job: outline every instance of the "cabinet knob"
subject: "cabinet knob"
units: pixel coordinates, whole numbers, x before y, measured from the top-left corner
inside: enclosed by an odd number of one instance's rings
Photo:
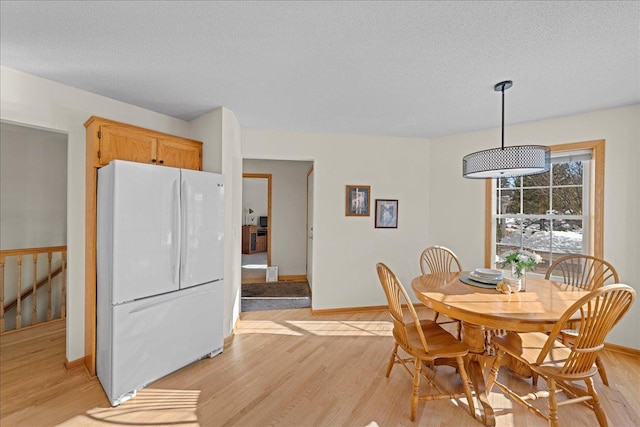
[[[156,163],[156,159],[152,159],[151,161],[152,163]]]
[[[161,160],[160,159],[159,164],[164,164],[164,162],[165,161]]]

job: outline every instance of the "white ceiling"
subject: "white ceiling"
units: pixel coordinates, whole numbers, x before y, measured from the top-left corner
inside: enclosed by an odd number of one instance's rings
[[[500,126],[500,94],[492,89],[501,80],[514,80],[514,87],[506,92],[506,125],[640,103],[640,1],[496,1],[425,1],[421,2],[351,1],[278,2],[102,1],[1,1],[0,6],[0,59],[2,65],[188,121],[223,105],[235,113],[242,127],[417,137],[434,137]]]

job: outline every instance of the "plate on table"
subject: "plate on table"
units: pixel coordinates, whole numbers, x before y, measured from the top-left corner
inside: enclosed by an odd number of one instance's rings
[[[467,275],[461,275],[460,277],[459,275],[459,280],[465,284],[481,288],[490,289],[496,289],[496,284],[494,283],[485,283],[472,279]]]
[[[476,268],[472,273],[477,276],[479,277],[496,278],[501,278],[503,274],[502,270],[491,269],[483,268]]]
[[[482,283],[491,284],[495,285],[496,284],[502,280],[502,275],[501,273],[499,277],[485,277],[477,275],[474,271],[473,271],[469,273],[468,277],[472,280]]]

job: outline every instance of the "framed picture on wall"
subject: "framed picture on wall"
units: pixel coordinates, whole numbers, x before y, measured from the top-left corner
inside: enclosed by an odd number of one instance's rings
[[[398,228],[398,200],[380,199],[375,199],[375,228]]]
[[[346,185],[346,216],[370,216],[370,186]]]

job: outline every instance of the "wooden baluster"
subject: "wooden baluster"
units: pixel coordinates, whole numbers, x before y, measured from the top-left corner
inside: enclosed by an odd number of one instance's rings
[[[66,250],[61,252],[62,258],[62,270],[61,299],[61,318],[66,318],[66,305],[65,307],[66,301],[65,299],[66,295]]]
[[[21,297],[22,263],[22,254],[17,254],[17,291],[16,296],[17,300],[16,305],[16,330],[21,328]]]
[[[37,322],[37,273],[38,253],[32,253],[33,265],[33,274],[32,297],[32,318],[31,325],[35,325]]]
[[[5,329],[4,303],[5,299],[4,286],[5,260],[5,256],[0,256],[0,333],[3,333]]]
[[[52,320],[52,291],[51,286],[52,264],[52,253],[50,250],[48,253],[48,274],[47,291],[48,295],[47,312],[47,321]]]

